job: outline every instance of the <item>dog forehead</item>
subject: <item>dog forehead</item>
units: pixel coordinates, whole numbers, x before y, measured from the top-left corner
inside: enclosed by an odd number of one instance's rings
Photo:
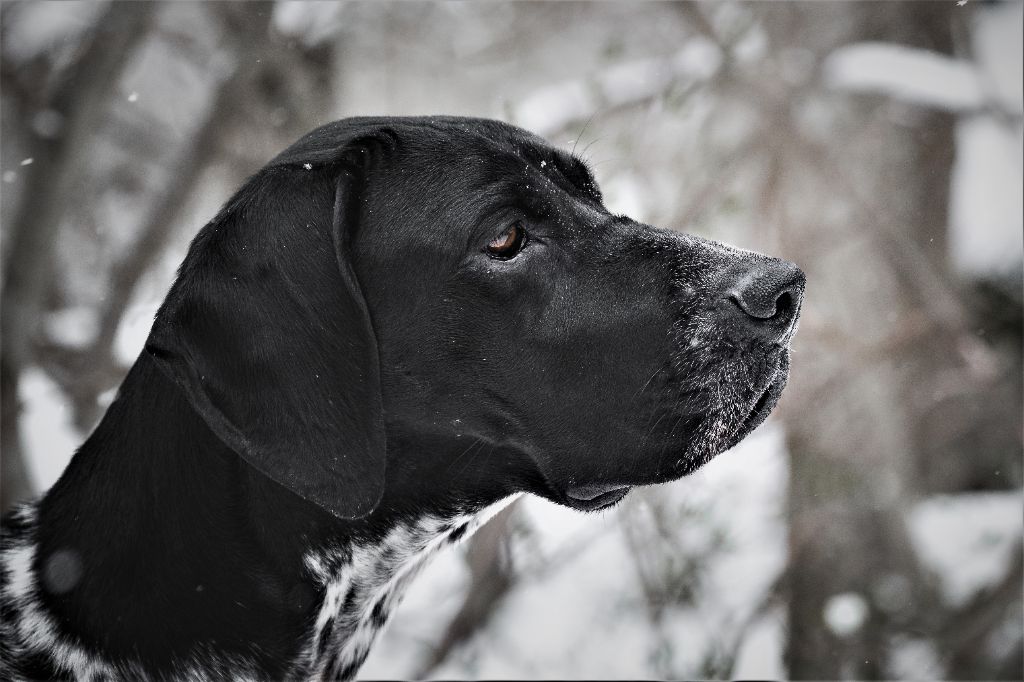
[[[527,139],[525,131],[487,120],[486,125],[454,125],[441,127],[421,124],[402,131],[394,150],[370,169],[366,186],[367,202],[378,205],[373,212],[381,211],[393,217],[393,227],[420,225],[436,230],[446,226],[453,227],[465,219],[471,220],[499,206],[506,207],[523,203],[524,194],[548,193],[557,190],[556,186],[543,180],[545,176],[561,178],[557,171],[566,162],[555,159],[560,152],[538,139]]]
[[[430,127],[414,128],[402,135],[394,161],[399,172],[424,172],[423,178],[446,185],[461,178],[469,180],[492,179],[497,174],[521,173],[529,165],[536,165],[543,156],[540,141],[529,140],[513,131],[489,126],[479,128],[456,126],[450,131]]]
[[[529,131],[501,121],[463,117],[442,117],[420,118],[412,117],[400,119],[403,123],[398,131],[401,146],[412,153],[403,160],[417,159],[436,165],[445,162],[461,164],[468,169],[474,165],[484,170],[508,171],[512,169],[521,170],[527,167],[543,173],[562,172],[565,176],[582,175],[592,181],[584,163],[569,152],[552,145],[546,140]]]

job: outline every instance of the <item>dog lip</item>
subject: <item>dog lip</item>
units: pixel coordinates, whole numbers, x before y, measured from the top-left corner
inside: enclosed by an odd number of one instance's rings
[[[747,423],[754,418],[759,415],[766,405],[769,399],[775,384],[774,379],[765,389],[754,405],[750,413],[745,421]]]
[[[572,506],[585,511],[591,511],[601,509],[613,505],[622,499],[631,490],[631,486],[611,485],[589,485],[587,486],[572,486],[566,492],[566,499]]]
[[[595,499],[600,496],[627,487],[620,484],[597,484],[593,485],[570,486],[567,490],[567,495],[577,500],[586,501],[590,501]]]
[[[736,430],[733,438],[739,440],[746,436],[750,430],[750,425],[756,421],[758,421],[772,397],[778,382],[778,377],[776,372],[761,393],[748,414],[742,421]]]

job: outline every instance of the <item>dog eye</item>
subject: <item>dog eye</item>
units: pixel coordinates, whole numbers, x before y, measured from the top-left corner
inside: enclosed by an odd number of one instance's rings
[[[487,253],[493,257],[506,260],[514,257],[520,252],[526,241],[526,233],[521,224],[517,222],[512,225],[503,233],[498,237],[489,243],[486,248]]]

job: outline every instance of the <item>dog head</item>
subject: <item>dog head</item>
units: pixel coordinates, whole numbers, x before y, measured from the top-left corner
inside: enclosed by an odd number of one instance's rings
[[[420,485],[444,496],[473,498],[482,489],[503,494],[523,489],[580,509],[598,509],[617,502],[633,486],[669,481],[691,472],[747,435],[769,415],[785,384],[789,367],[788,344],[796,326],[804,285],[803,273],[789,263],[679,233],[656,229],[607,212],[594,179],[582,162],[527,132],[492,120],[433,117],[342,120],[308,134],[249,181],[197,238],[156,321],[146,350],[183,390],[214,431],[251,464],[295,492],[342,517],[366,516],[392,487]]]

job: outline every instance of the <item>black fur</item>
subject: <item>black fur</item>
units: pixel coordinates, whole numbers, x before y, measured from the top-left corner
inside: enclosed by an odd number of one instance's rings
[[[516,492],[530,492],[585,511],[615,504],[633,486],[665,482],[689,473],[745,436],[769,414],[786,382],[788,351],[803,291],[803,276],[793,265],[608,214],[591,174],[579,160],[522,130],[495,121],[434,117],[342,120],[313,131],[255,175],[197,236],[159,313],[149,340],[100,424],[38,506],[3,521],[4,620],[27,606],[45,614],[60,641],[102,661],[119,676],[180,677],[188,667],[212,677],[231,674],[235,664],[265,678],[303,677],[340,665],[342,678],[354,675],[365,653],[331,662],[329,648],[354,632],[363,592],[348,586],[338,614],[315,629],[328,590],[304,559],[324,547],[325,574],[340,575],[361,549],[388,543],[389,532],[422,518],[455,519],[445,526],[453,541],[467,533],[463,517]],[[8,677],[58,677],[74,673],[5,624],[3,665]],[[495,259],[485,248],[515,223],[527,232],[524,248],[510,260]],[[34,591],[17,595],[9,567],[18,548],[32,547]],[[372,605],[372,626],[384,624],[387,593]],[[384,547],[374,557],[384,567],[402,548]],[[303,661],[310,642],[323,664]]]

